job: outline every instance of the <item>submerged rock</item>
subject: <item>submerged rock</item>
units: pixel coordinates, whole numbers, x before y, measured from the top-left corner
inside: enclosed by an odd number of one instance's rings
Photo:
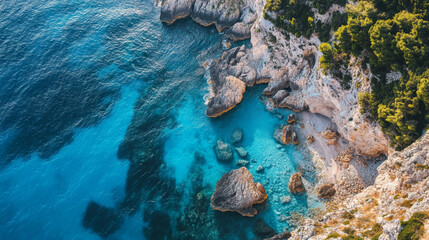
[[[306,191],[304,185],[302,181],[302,174],[300,173],[295,173],[290,177],[288,186],[291,193],[294,194],[298,194],[302,193]]]
[[[336,191],[334,185],[335,184],[322,184],[317,190],[317,194],[319,198],[326,199],[331,197],[335,195]]]
[[[85,228],[90,229],[96,233],[100,236],[104,238],[115,232],[118,228],[119,229],[122,223],[122,219],[115,211],[115,209],[111,208],[105,207],[93,201],[91,201],[88,205],[85,212],[82,224]]]
[[[269,238],[274,236],[278,233],[268,225],[267,225],[263,219],[258,219],[253,225],[253,232],[254,232],[256,236],[263,238]]]
[[[218,140],[215,146],[214,147],[215,154],[219,162],[226,163],[231,162],[233,159],[233,152],[231,144],[225,143],[221,140]]]
[[[285,233],[281,233],[274,236],[270,238],[266,238],[265,240],[286,240],[290,238],[291,238],[291,233],[289,232],[283,232]]]
[[[238,161],[236,165],[241,166],[243,167],[248,165],[249,163],[249,161],[241,159],[239,160]]]
[[[245,158],[248,154],[248,152],[242,147],[236,147],[235,149],[237,153],[240,157]]]
[[[234,144],[237,143],[241,142],[243,138],[243,134],[242,130],[238,129],[237,129],[233,131],[232,136],[232,141]]]
[[[228,173],[224,174],[216,184],[215,190],[211,198],[211,204],[213,209],[225,212],[226,211],[231,211],[240,213],[242,215],[251,217],[257,214],[257,210],[252,206],[263,202],[267,199],[267,195],[263,186],[259,183],[255,183],[251,174],[244,166]]]
[[[282,196],[284,197],[280,197],[282,198],[280,199],[282,204],[290,203],[291,201],[291,197],[289,196]]]
[[[261,165],[259,165],[256,170],[256,172],[260,173],[264,171],[264,167]]]

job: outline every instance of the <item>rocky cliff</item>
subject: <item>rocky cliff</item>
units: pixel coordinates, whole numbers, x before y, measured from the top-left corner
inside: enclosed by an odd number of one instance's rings
[[[379,240],[414,239],[405,234],[412,227],[411,223],[424,222],[425,228],[418,227],[415,234],[422,239],[429,239],[429,219],[423,217],[415,221],[416,215],[429,213],[429,133],[426,133],[423,137],[402,151],[392,153],[387,160],[378,167],[379,174],[376,179],[374,185],[366,188],[362,192],[339,203],[333,203],[328,208],[333,209],[317,221],[308,219],[305,223],[292,233],[292,239],[325,239],[330,235],[333,239],[350,235],[367,239],[377,236]]]

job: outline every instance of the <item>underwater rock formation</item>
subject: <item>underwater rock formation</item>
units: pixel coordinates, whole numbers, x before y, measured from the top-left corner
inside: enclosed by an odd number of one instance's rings
[[[226,163],[231,162],[233,159],[233,152],[232,147],[230,144],[226,143],[219,139],[214,147],[214,150],[216,157],[219,162]]]
[[[317,194],[319,198],[326,199],[331,197],[335,195],[336,191],[334,185],[335,184],[322,184],[317,190]]]
[[[246,148],[240,147],[236,147],[235,149],[238,155],[242,158],[243,158],[247,157],[248,153],[245,149]]]
[[[237,129],[233,131],[232,136],[232,142],[233,144],[241,142],[243,138],[243,134],[242,130],[238,129]]]
[[[237,212],[244,216],[248,216],[251,217],[257,214],[257,209],[254,208],[253,205],[261,203],[267,199],[267,195],[263,186],[259,183],[255,183],[251,174],[244,166],[228,173],[224,174],[216,184],[215,190],[211,198],[211,204],[213,209],[225,212],[228,211]]]
[[[102,206],[92,200],[88,205],[85,212],[82,224],[84,228],[90,229],[96,233],[100,236],[104,238],[115,232],[121,226],[123,219],[116,213],[115,209]]]
[[[306,191],[304,185],[302,181],[302,174],[300,173],[296,173],[292,174],[289,180],[289,184],[288,185],[289,189],[292,194],[298,194],[302,193]]]
[[[263,219],[258,219],[253,225],[253,231],[256,236],[263,238],[269,238],[274,236],[278,233],[267,224],[265,222]]]

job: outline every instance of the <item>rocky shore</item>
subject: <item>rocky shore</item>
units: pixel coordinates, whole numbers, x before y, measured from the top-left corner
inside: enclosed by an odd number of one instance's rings
[[[263,91],[267,109],[287,108],[297,112],[297,121],[300,127],[295,126],[295,118],[275,132],[274,136],[280,144],[301,143],[305,144],[313,154],[313,163],[319,167],[320,183],[316,186],[318,197],[326,200],[327,211],[323,218],[303,220],[297,230],[292,233],[292,239],[326,239],[332,234],[338,237],[355,236],[371,239],[364,234],[378,224],[379,239],[396,239],[402,228],[400,221],[410,219],[413,213],[420,211],[428,211],[429,166],[428,159],[429,138],[427,134],[419,141],[401,152],[395,152],[389,148],[389,144],[378,123],[371,121],[361,113],[358,101],[358,92],[368,92],[371,88],[371,71],[362,69],[359,59],[352,58],[349,70],[352,74],[350,89],[344,89],[339,81],[331,76],[323,74],[319,67],[321,53],[316,47],[321,43],[315,34],[308,39],[291,35],[287,38],[262,16],[265,1],[261,0],[240,2],[211,0],[205,3],[198,1],[165,0],[162,5],[161,20],[170,24],[180,17],[190,16],[197,22],[205,26],[215,24],[219,31],[223,31],[232,40],[251,38],[252,48],[240,47],[230,48],[218,59],[213,61],[209,67],[211,92],[208,101],[206,113],[207,117],[217,117],[229,111],[241,102],[247,88],[262,83],[268,84]],[[299,173],[289,180],[291,192],[301,193],[305,190]],[[319,19],[325,21],[332,16],[332,10],[323,15],[317,15],[315,21]],[[258,172],[265,169],[261,166]],[[388,160],[380,164],[388,156]]]

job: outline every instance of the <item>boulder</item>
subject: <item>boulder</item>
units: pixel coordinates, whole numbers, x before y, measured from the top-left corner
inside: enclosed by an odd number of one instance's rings
[[[259,183],[255,183],[251,174],[246,167],[242,167],[225,174],[224,174],[216,184],[215,190],[211,198],[211,205],[213,209],[225,212],[228,211],[237,212],[244,216],[252,217],[257,214],[257,209],[252,206],[261,203],[267,199],[267,195],[263,186]]]
[[[288,144],[291,142],[296,145],[299,141],[298,136],[293,126],[294,125],[287,125],[283,127],[282,133],[280,137],[281,142],[284,144]]]
[[[223,81],[216,85],[219,87],[213,92],[215,93],[214,97],[210,98],[209,102],[207,106],[206,115],[209,117],[217,117],[228,111],[233,108],[239,103],[240,103],[243,97],[246,87],[245,83],[239,79],[233,76],[226,76]]]
[[[302,177],[301,173],[295,173],[290,177],[288,186],[291,193],[294,194],[298,194],[302,193],[306,191],[304,185],[302,181]]]
[[[287,122],[289,124],[294,124],[296,119],[295,120],[295,115],[294,114],[290,114],[288,117]]]
[[[354,149],[350,147],[347,148],[339,153],[335,159],[336,162],[341,166],[345,168],[348,168],[351,161],[353,160],[355,153]]]
[[[335,131],[331,129],[327,128],[324,130],[323,130],[321,134],[323,138],[325,138],[328,145],[335,145],[337,143],[339,136],[338,132]]]
[[[261,165],[259,165],[256,170],[256,172],[260,173],[264,171],[265,168]]]
[[[243,138],[243,132],[239,129],[237,129],[233,131],[232,136],[232,141],[234,144],[237,143],[241,142]]]
[[[253,231],[256,236],[263,238],[269,238],[274,236],[278,233],[268,225],[267,225],[263,219],[258,219],[253,225]]]
[[[236,147],[235,149],[237,153],[240,157],[245,158],[248,154],[248,152],[242,147]]]
[[[231,145],[227,143],[225,143],[221,140],[220,141],[219,139],[214,147],[215,154],[217,158],[218,161],[224,163],[228,163],[232,161],[233,159],[233,151]]]
[[[282,196],[284,197],[280,197],[282,198],[280,199],[282,204],[290,203],[291,201],[291,197],[289,196]]]
[[[322,184],[317,190],[317,194],[319,198],[326,199],[331,197],[335,195],[336,191],[334,185],[335,184]]]
[[[243,167],[248,165],[249,163],[249,161],[241,159],[239,160],[238,160],[236,165],[239,166]]]
[[[182,18],[184,18],[190,15],[192,11],[193,4],[195,3],[195,0],[168,0],[163,3],[163,4],[161,8],[161,12],[160,17],[161,21],[171,24],[176,20]]]

